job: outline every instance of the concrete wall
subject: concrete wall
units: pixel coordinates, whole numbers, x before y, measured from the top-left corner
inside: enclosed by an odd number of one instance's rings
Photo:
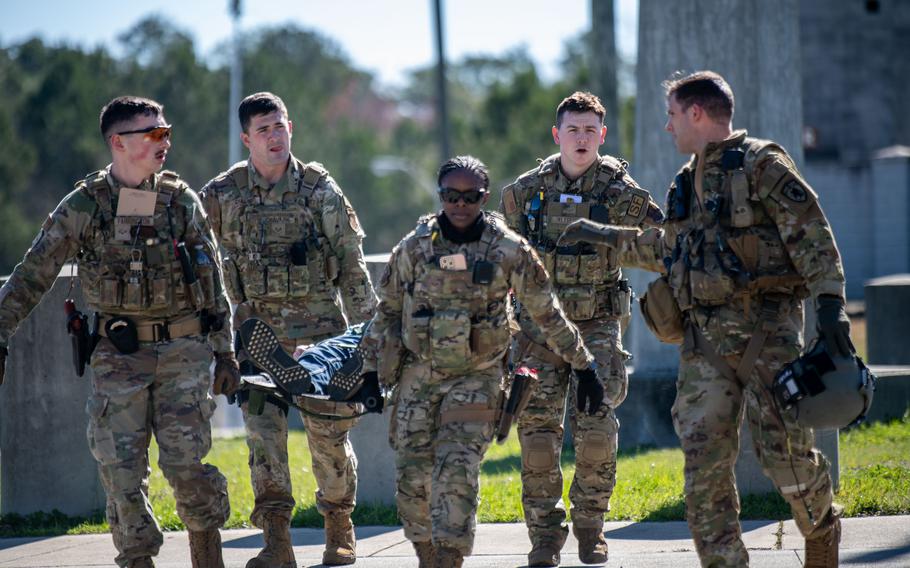
[[[86,435],[87,416],[83,408],[91,390],[91,369],[81,379],[75,375],[71,361],[70,339],[65,329],[64,298],[73,297],[79,306],[84,306],[79,285],[68,295],[71,277],[59,278],[40,304],[21,325],[9,344],[10,353],[5,381],[0,390],[0,514],[58,510],[68,515],[86,516],[104,507],[104,495],[100,485],[96,464],[89,451]]]

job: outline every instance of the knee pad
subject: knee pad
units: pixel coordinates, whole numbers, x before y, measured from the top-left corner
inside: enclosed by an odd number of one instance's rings
[[[602,463],[607,461],[612,457],[616,457],[611,434],[603,431],[588,431],[582,436],[580,446],[578,449],[578,457],[589,463]]]
[[[522,460],[524,469],[531,472],[548,472],[558,465],[559,442],[555,433],[537,433],[523,438],[521,446],[522,450]]]

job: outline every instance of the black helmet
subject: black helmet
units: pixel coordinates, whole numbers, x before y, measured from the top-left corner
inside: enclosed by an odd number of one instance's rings
[[[875,383],[875,378],[858,355],[847,357],[829,354],[823,341],[816,341],[806,353],[783,368],[776,377],[772,386],[773,393],[780,405],[792,414],[801,425],[817,429],[839,429],[859,423],[864,419],[871,405]]]

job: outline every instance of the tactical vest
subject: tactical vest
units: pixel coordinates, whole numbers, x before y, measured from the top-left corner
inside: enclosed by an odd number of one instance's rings
[[[785,164],[768,166],[779,169],[779,175],[763,176],[763,184],[778,184],[795,166],[782,148],[773,142],[745,137],[742,144],[725,150],[722,159],[723,185],[718,199],[707,202],[698,210],[694,187],[694,173],[688,164],[678,175],[668,194],[667,225],[676,235],[676,244],[671,257],[666,259],[670,283],[680,307],[684,311],[697,306],[707,307],[727,304],[736,296],[744,297],[773,293],[806,296],[805,281],[794,269],[777,227],[762,205],[759,196],[764,190],[771,191],[774,187],[760,188],[753,176],[754,166],[770,152],[778,153]]]
[[[432,244],[442,233],[434,217],[422,217],[414,235],[418,242],[415,252],[413,281],[408,283],[402,310],[402,337],[404,346],[420,360],[430,362],[434,368],[452,372],[487,369],[500,362],[509,345],[514,318],[509,298],[508,278],[502,266],[505,253],[500,245],[503,235],[504,221],[486,212],[486,226],[479,241],[467,246],[466,270],[445,270],[440,267],[438,255]],[[477,273],[483,273],[482,263],[489,263],[486,277]]]
[[[296,162],[301,173],[297,180],[297,187],[286,192],[279,203],[265,204],[250,189],[248,167],[245,162],[228,171],[241,196],[243,207],[240,217],[240,240],[233,256],[244,292],[232,291],[232,298],[283,300],[292,298],[299,299],[313,295],[324,296],[330,293],[339,272],[339,262],[327,242],[319,216],[309,209],[317,183],[329,173],[317,163],[304,164]]]
[[[183,242],[189,220],[185,206],[178,205],[178,199],[188,187],[174,172],[164,171],[158,176],[156,202],[153,217],[115,217],[113,199],[106,171],[97,171],[76,184],[76,189],[84,192],[95,201],[98,207],[92,230],[78,256],[79,274],[87,304],[103,314],[136,316],[153,319],[170,319],[215,307],[215,252],[206,238],[190,247]],[[196,279],[191,285],[186,282],[176,248],[177,243],[182,243]]]
[[[640,188],[628,187],[625,192],[611,192],[609,185],[613,179],[624,175],[626,163],[609,156],[601,156],[591,191],[565,199],[555,187],[558,171],[558,156],[553,156],[542,162],[536,173],[537,183],[525,203],[521,227],[522,233],[536,248],[554,282],[557,294],[568,317],[576,321],[608,317],[624,317],[630,314],[631,290],[626,282],[618,280],[621,274],[615,251],[583,243],[556,246],[558,239],[568,225],[578,219],[591,219],[598,222],[636,226],[641,224],[648,211],[649,194]]]

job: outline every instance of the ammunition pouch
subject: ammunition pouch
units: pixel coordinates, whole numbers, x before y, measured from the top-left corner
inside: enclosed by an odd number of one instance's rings
[[[682,344],[685,334],[682,313],[667,279],[664,275],[649,283],[646,293],[640,299],[640,306],[643,318],[648,328],[661,342],[673,344]]]

